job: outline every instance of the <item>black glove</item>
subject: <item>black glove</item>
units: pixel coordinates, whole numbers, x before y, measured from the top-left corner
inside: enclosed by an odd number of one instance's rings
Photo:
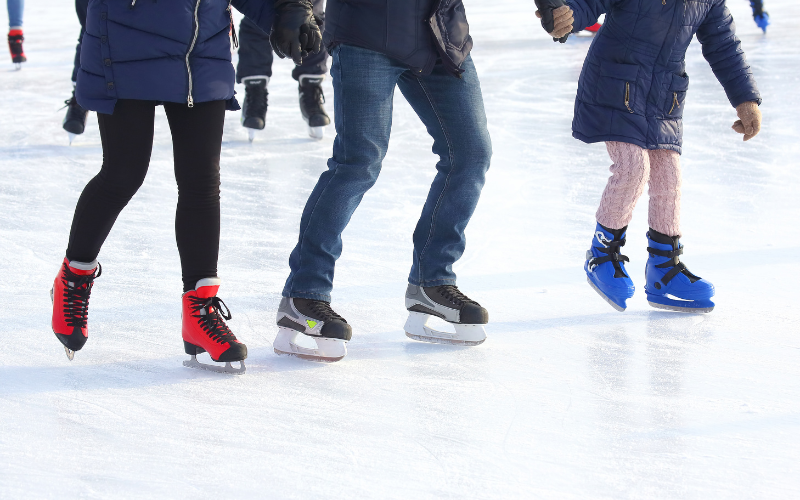
[[[312,11],[312,4],[310,0],[274,0],[275,19],[270,36],[270,42],[274,51],[280,58],[291,57],[297,66],[302,63],[302,59],[310,53],[318,53],[321,48],[322,37]]]
[[[553,11],[559,7],[566,5],[565,0],[535,0],[535,3],[541,15],[541,24],[547,33],[551,33],[554,28],[554,20]],[[565,43],[569,37],[569,33],[559,39],[553,38],[554,42],[557,41],[561,43]]]

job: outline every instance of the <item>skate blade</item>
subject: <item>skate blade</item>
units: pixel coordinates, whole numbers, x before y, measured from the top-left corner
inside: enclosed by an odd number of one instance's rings
[[[254,140],[256,134],[256,130],[254,129],[248,129],[248,138],[250,143],[252,143]]]
[[[297,335],[304,335],[303,333],[283,327],[279,327],[279,331],[273,344],[275,354],[293,356],[305,360],[331,363],[336,362],[344,358],[347,353],[346,341],[338,339],[331,339],[325,338],[308,336],[315,341],[317,345],[316,349],[308,348],[297,345],[296,341]]]
[[[22,68],[22,63],[14,63],[15,69],[15,71],[20,71]]]
[[[484,325],[473,325],[452,323],[456,333],[443,332],[429,327],[427,323],[431,316],[423,313],[409,312],[409,316],[404,327],[405,335],[414,340],[431,343],[467,346],[474,346],[482,344],[486,339],[486,337]]]
[[[595,285],[587,275],[587,281],[592,288],[610,305],[616,310],[623,313],[626,309],[626,307],[622,307],[614,302]]]
[[[309,127],[308,132],[310,137],[317,140],[320,140],[324,138],[324,127]]]
[[[69,145],[71,146],[73,142],[77,135],[73,133],[69,132],[68,133]]]
[[[75,351],[72,350],[64,346],[64,349],[67,357],[71,362],[74,358]]]
[[[648,300],[649,305],[653,307],[658,309],[671,311],[685,313],[708,313],[714,310],[714,306],[706,307],[694,308],[686,307],[682,307],[671,305],[662,304],[654,302]]]
[[[199,369],[216,372],[216,373],[237,374],[243,374],[246,372],[246,368],[244,360],[239,361],[240,367],[235,369],[230,362],[225,362],[224,366],[211,365],[199,362],[196,358],[196,355],[191,355],[191,359],[183,361],[183,366],[191,368]]]

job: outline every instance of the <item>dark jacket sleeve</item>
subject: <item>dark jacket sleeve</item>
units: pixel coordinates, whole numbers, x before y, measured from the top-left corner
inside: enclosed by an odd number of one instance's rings
[[[616,0],[566,0],[567,5],[572,9],[574,18],[573,28],[573,32],[577,33],[596,23],[601,14],[608,13]]]
[[[723,0],[717,0],[696,33],[698,39],[702,45],[703,55],[710,65],[716,77],[723,87],[732,106],[735,107],[746,101],[755,101],[760,105],[761,97],[756,85],[755,79],[747,62],[739,40],[735,34],[735,24],[733,18]]]
[[[231,4],[240,12],[260,27],[266,33],[271,33],[274,16],[273,0],[231,0]]]

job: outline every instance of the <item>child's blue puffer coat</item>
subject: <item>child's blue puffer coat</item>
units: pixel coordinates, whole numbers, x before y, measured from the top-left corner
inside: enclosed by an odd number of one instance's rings
[[[685,53],[695,33],[702,46],[703,54],[725,91],[732,106],[748,101],[762,102],[754,78],[735,33],[735,24],[724,0],[565,0],[574,13],[575,31],[594,24],[602,13],[606,13],[606,21],[593,42],[585,61],[579,82],[573,125],[573,136],[585,142],[615,141],[631,143],[647,149],[667,149],[681,152],[682,136],[682,116],[689,78],[685,71]]]
[[[229,101],[229,109],[238,109],[234,94],[234,71],[231,62],[230,30],[232,26],[230,8],[231,4],[268,32],[272,28],[273,0],[90,0],[87,12],[87,22],[82,44],[80,69],[77,82],[76,97],[82,108],[112,115],[117,99],[135,99],[165,102],[191,103],[221,100]]]

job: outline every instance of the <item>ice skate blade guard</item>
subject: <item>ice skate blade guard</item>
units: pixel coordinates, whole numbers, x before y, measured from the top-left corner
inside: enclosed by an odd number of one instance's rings
[[[590,286],[610,305],[616,310],[623,313],[626,309],[626,307],[622,307],[615,303],[592,282],[591,278],[587,274],[587,281]]]
[[[658,309],[684,313],[709,313],[714,310],[715,304],[710,300],[677,300],[671,299],[665,296],[651,294],[647,293],[647,299],[650,306]]]
[[[455,345],[468,346],[475,346],[483,343],[486,339],[484,325],[478,324],[462,324],[452,323],[455,329],[455,333],[442,332],[429,327],[427,323],[431,316],[427,314],[414,312],[409,312],[409,316],[405,324],[404,329],[406,336],[414,340],[431,343]]]
[[[333,339],[321,337],[308,336],[316,342],[317,348],[315,349],[303,347],[296,344],[297,335],[305,335],[301,332],[283,327],[279,327],[277,336],[273,343],[273,347],[276,354],[294,356],[306,360],[324,362],[335,362],[340,360],[346,356],[347,352],[346,341],[339,339]]]
[[[191,359],[183,361],[183,366],[197,369],[201,369],[211,371],[218,373],[235,374],[244,374],[246,371],[244,360],[239,361],[240,365],[240,368],[234,368],[230,362],[226,362],[224,366],[211,365],[199,362],[196,357],[196,355],[191,355]]]

